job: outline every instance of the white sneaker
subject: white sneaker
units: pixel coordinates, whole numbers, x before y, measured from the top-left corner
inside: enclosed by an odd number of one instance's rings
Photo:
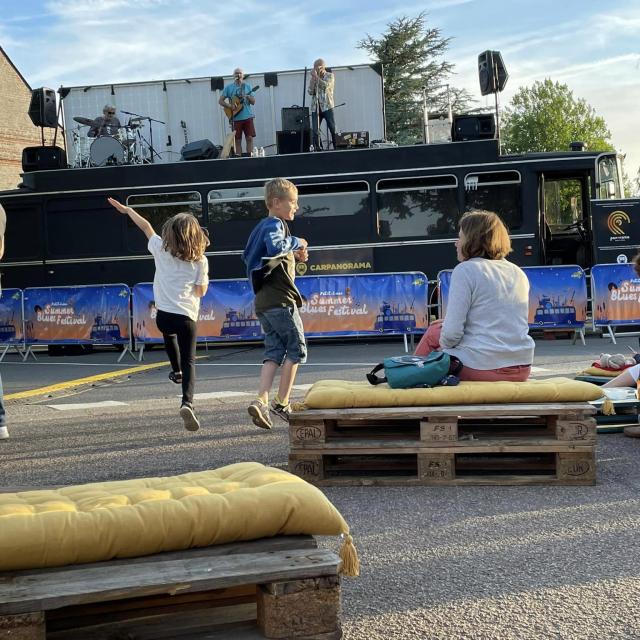
[[[7,439],[9,438],[9,434],[8,429],[6,426],[0,426],[0,439]]]

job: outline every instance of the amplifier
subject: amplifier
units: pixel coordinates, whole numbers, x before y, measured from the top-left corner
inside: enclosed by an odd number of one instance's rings
[[[369,131],[354,131],[352,132],[341,132],[336,134],[336,147],[339,148],[362,147],[369,147]]]
[[[309,151],[310,143],[310,131],[307,130],[303,132],[302,146],[301,143],[301,132],[294,130],[292,131],[277,131],[277,151],[279,155],[305,152]]]
[[[24,172],[30,172],[34,171],[63,169],[67,167],[67,161],[65,149],[55,146],[41,146],[39,147],[27,147],[23,149],[22,156],[22,168]]]
[[[286,131],[301,130],[299,129],[310,130],[310,122],[309,107],[300,107],[295,105],[288,108],[286,107],[281,109],[282,130]]]

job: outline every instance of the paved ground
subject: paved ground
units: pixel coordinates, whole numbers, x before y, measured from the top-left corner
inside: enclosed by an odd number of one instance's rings
[[[344,580],[343,616],[346,638],[356,640],[432,638],[444,639],[565,639],[640,638],[640,561],[634,557],[640,519],[640,465],[640,441],[614,434],[598,437],[598,483],[596,487],[326,488],[326,493],[350,523],[362,561],[362,577]],[[177,388],[168,383],[166,366],[82,387],[56,390],[51,396],[9,401],[11,439],[0,442],[0,486],[38,486],[179,473],[250,459],[284,468],[287,457],[287,438],[283,422],[271,432],[259,431],[248,422],[244,407],[251,395],[260,364],[260,350],[244,347],[199,352],[198,391],[209,395],[197,401],[204,428],[194,434],[184,432],[177,419]],[[312,345],[309,365],[300,370],[298,395],[317,378],[361,379],[367,365],[402,350],[399,342]],[[1,363],[6,394],[113,370],[116,353],[53,360],[43,355],[37,364]],[[593,337],[585,347],[561,341],[536,343],[536,376],[575,372],[603,351],[621,351],[638,339],[629,339],[613,347],[607,342]],[[152,353],[144,362],[162,361],[162,352]],[[326,538],[321,543],[337,549],[337,542]],[[111,407],[93,404],[106,401],[122,403]]]

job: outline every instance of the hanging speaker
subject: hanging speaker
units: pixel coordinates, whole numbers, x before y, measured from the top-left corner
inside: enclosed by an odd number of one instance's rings
[[[504,88],[508,79],[508,74],[500,53],[499,51],[492,51],[488,50],[478,55],[478,70],[481,95],[487,95],[493,93],[501,92]]]
[[[57,119],[55,91],[45,87],[32,90],[32,92],[29,109],[29,116],[35,126],[56,128],[58,123]]]

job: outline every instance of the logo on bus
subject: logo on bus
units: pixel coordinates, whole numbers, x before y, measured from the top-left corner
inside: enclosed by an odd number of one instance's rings
[[[629,216],[626,212],[619,210],[610,213],[607,220],[607,225],[610,232],[614,235],[624,235],[625,233],[622,227],[623,222],[628,224],[632,221]]]

